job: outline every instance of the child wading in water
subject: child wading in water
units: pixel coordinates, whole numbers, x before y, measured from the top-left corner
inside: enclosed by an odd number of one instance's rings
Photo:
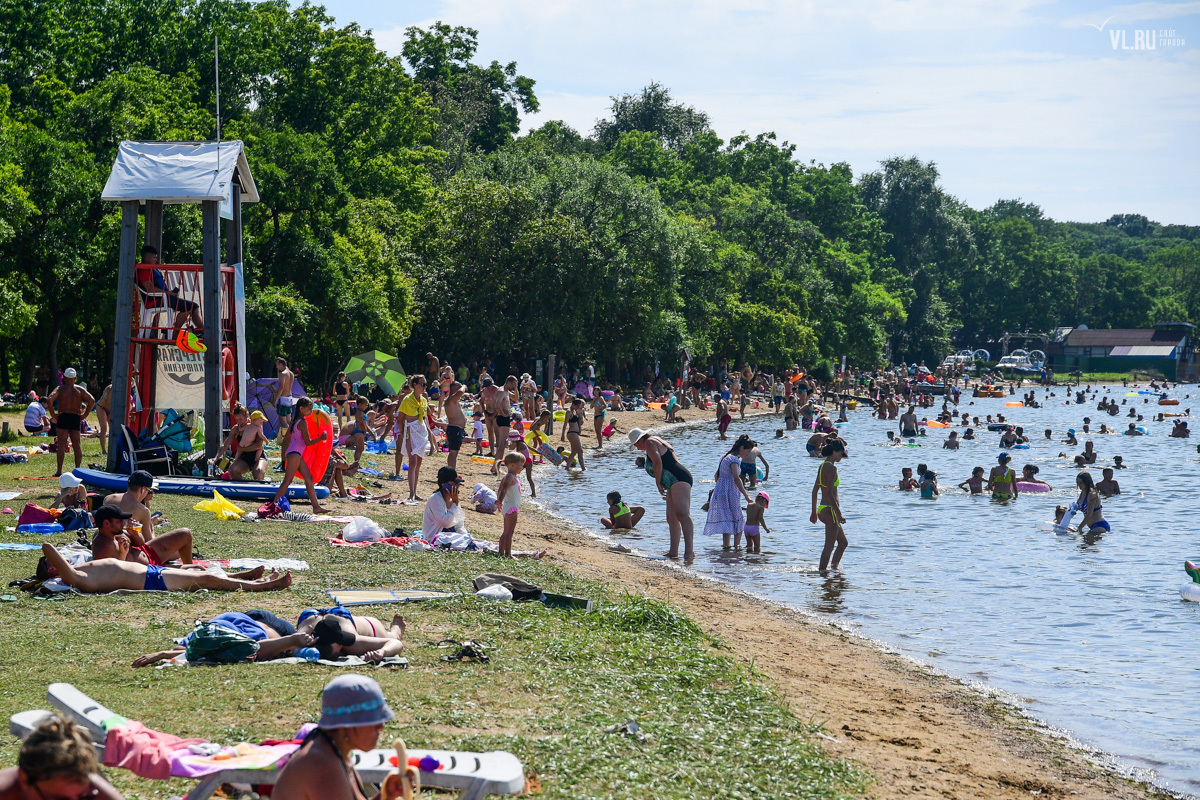
[[[746,512],[746,520],[743,531],[746,537],[747,546],[746,553],[761,553],[761,531],[771,533],[765,522],[765,511],[769,506],[770,498],[767,492],[761,490],[757,494],[754,502],[748,505]]]
[[[319,505],[315,488],[314,480],[307,465],[303,460],[303,453],[306,447],[325,440],[329,434],[323,431],[317,439],[310,439],[306,420],[312,414],[313,404],[310,398],[305,397],[297,400],[295,407],[295,414],[291,429],[285,433],[285,443],[284,458],[285,474],[272,502],[278,502],[285,494],[294,477],[299,473],[305,483],[307,494],[315,514],[331,513]]]
[[[608,507],[609,517],[599,519],[600,523],[607,529],[613,530],[634,528],[646,512],[643,506],[629,506],[623,501],[619,492],[613,491],[606,496]]]
[[[500,500],[503,523],[503,531],[499,540],[499,555],[512,558],[512,544],[518,519],[521,500],[521,489],[518,476],[524,465],[524,456],[518,453],[511,452],[504,455],[503,464],[508,471],[502,477],[496,492]]]
[[[974,495],[983,493],[984,477],[984,467],[975,467],[972,472],[972,476],[958,485],[959,488],[967,490]]]

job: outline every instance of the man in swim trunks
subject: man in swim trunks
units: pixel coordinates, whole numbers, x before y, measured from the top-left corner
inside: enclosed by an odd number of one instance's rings
[[[37,574],[42,581],[57,576],[67,585],[83,593],[106,593],[120,590],[169,591],[195,591],[203,589],[214,591],[275,591],[289,587],[293,579],[289,571],[280,576],[276,571],[264,579],[262,567],[240,573],[238,577],[223,577],[198,569],[185,569],[154,566],[113,558],[100,559],[73,566],[50,543],[43,543],[44,560],[39,562]]]
[[[292,655],[295,649],[311,646],[314,640],[310,633],[298,633],[293,625],[270,612],[262,609],[254,609],[243,612],[226,612],[211,618],[207,622],[238,632],[259,643],[258,651],[250,660],[261,662]],[[164,660],[173,659],[186,651],[189,642],[194,634],[188,634],[182,642],[169,649],[141,656],[132,663],[133,668],[146,667]]]
[[[490,473],[496,476],[499,465],[502,461],[508,441],[508,435],[512,425],[512,406],[513,398],[518,389],[518,381],[516,377],[509,375],[503,387],[496,390],[493,396],[493,408],[495,412],[494,427],[496,438],[492,443],[493,447],[498,443],[499,447]]]
[[[1102,471],[1102,480],[1094,485],[1096,490],[1105,496],[1121,495],[1121,490],[1119,484],[1114,477],[1114,469],[1105,467]]]
[[[293,396],[294,374],[288,367],[286,360],[282,357],[276,357],[275,362],[278,378],[277,384],[272,393],[272,402],[275,406],[278,419],[278,431],[277,442],[282,444],[284,435],[289,431],[296,401]]]
[[[336,659],[346,655],[358,655],[368,661],[376,662],[388,657],[401,655],[403,647],[403,640],[406,624],[402,615],[396,613],[387,627],[377,618],[360,615],[352,615],[342,605],[327,609],[306,609],[300,615],[297,622],[297,633],[310,633],[323,659]]]
[[[915,438],[918,434],[918,422],[914,405],[910,405],[905,413],[900,416],[899,422],[900,434],[902,438]]]
[[[456,469],[458,454],[465,438],[467,421],[465,413],[461,407],[460,403],[465,391],[463,384],[453,379],[448,385],[447,392],[443,402],[443,407],[447,421],[446,433],[447,451],[447,465]]]
[[[83,421],[90,413],[96,401],[85,388],[76,384],[77,372],[72,368],[68,368],[63,374],[63,383],[52,392],[48,400],[49,408],[58,410],[55,416],[57,468],[54,478],[62,474],[63,463],[67,448],[68,438],[74,449],[75,468],[80,468],[82,464],[81,433],[83,428]]]
[[[146,541],[136,526],[127,527],[127,522],[133,515],[114,505],[104,505],[94,513],[93,517],[97,530],[91,544],[93,560],[116,558],[145,565],[162,566],[177,558],[184,564],[192,564],[192,535],[189,529],[180,529]]]
[[[484,419],[489,447],[488,456],[494,458],[497,439],[496,428],[496,404],[503,390],[495,385],[490,375],[485,373],[479,378],[480,388],[479,397]]]

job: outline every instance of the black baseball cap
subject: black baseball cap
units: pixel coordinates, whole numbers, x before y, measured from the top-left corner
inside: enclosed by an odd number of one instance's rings
[[[100,507],[93,515],[93,519],[97,527],[107,520],[126,520],[132,518],[132,514],[123,510],[117,506],[112,504],[107,504]]]
[[[449,466],[444,466],[438,469],[437,478],[437,482],[439,485],[447,483],[454,483],[461,484],[464,482],[455,469]]]
[[[152,489],[156,488],[155,477],[148,472],[143,470],[134,471],[129,477],[128,482],[128,487],[142,487]]]

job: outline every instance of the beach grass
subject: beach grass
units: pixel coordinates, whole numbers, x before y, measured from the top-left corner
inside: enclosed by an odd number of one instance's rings
[[[578,577],[551,563],[448,552],[419,553],[390,547],[334,548],[325,539],[340,530],[334,523],[220,522],[191,508],[198,498],[158,495],[153,503],[174,525],[193,528],[197,548],[208,558],[285,557],[306,560],[310,566],[288,591],[248,595],[219,593],[74,596],[62,601],[37,600],[9,588],[20,599],[0,606],[0,693],[9,712],[46,707],[46,685],[68,681],[110,708],[159,730],[226,743],[288,737],[318,714],[320,688],[340,671],[323,665],[241,665],[134,670],[128,665],[137,655],[166,648],[199,620],[223,611],[264,608],[294,620],[301,608],[330,605],[325,589],[433,589],[462,593],[453,599],[362,607],[361,612],[384,619],[401,610],[407,620],[406,670],[366,669],[380,682],[397,714],[381,741],[400,735],[413,747],[511,751],[521,759],[536,796],[548,798],[838,797],[859,795],[870,777],[821,751],[818,723],[803,721],[786,708],[761,675],[671,605],[627,594],[617,586]],[[472,595],[471,578],[489,570],[511,574],[550,590],[596,600],[594,611],[563,611],[535,603],[489,603]],[[51,474],[54,455],[41,455],[22,465],[0,467],[0,488],[26,493],[8,506],[50,501],[57,488],[55,481],[15,481],[17,477]],[[107,770],[108,777],[128,798],[157,798],[183,794],[188,783],[144,780],[122,770]],[[488,642],[491,663],[446,663],[435,643],[447,638]],[[389,529],[419,527],[418,508],[354,505]],[[4,582],[33,574],[37,552],[0,552]],[[647,736],[646,742],[605,729],[635,719]],[[0,764],[15,764],[18,740],[0,736]],[[86,441],[84,463],[100,461],[96,441]],[[75,538],[64,533],[42,539],[60,544]],[[30,541],[10,531],[0,541]]]

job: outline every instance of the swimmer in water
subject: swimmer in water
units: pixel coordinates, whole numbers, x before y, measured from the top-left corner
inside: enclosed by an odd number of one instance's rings
[[[1011,456],[1006,452],[1000,452],[997,457],[999,465],[992,468],[987,481],[987,489],[992,492],[992,497],[999,500],[1016,499],[1019,494],[1016,484],[1016,477],[1014,472],[1009,466]]]
[[[1102,480],[1096,484],[1096,488],[1104,497],[1122,494],[1119,484],[1115,479],[1113,468],[1104,468],[1102,471]]]
[[[1139,430],[1137,430],[1135,422],[1130,422],[1128,428],[1123,434],[1129,436],[1140,436],[1144,434]]]
[[[973,441],[975,438],[974,433],[974,429],[969,427],[964,433],[962,439],[965,441]]]
[[[973,495],[979,495],[983,493],[984,477],[985,468],[977,466],[973,470],[971,477],[967,479],[958,485],[959,488],[968,491]]]
[[[960,441],[957,434],[957,431],[951,430],[948,437],[944,442],[943,448],[948,449],[957,450],[959,447]]]
[[[891,446],[897,446],[902,444],[902,440],[896,437],[894,431],[889,430],[886,434],[887,440],[887,444]]]
[[[924,474],[920,489],[920,497],[927,499],[931,499],[940,495],[936,479],[936,472],[928,470]]]
[[[1069,445],[1077,445],[1078,442],[1075,436],[1075,429],[1068,429],[1067,436],[1062,442]]]
[[[770,498],[768,493],[764,491],[759,491],[756,496],[754,502],[749,504],[746,510],[746,520],[744,527],[747,545],[746,553],[761,553],[761,532],[771,533],[765,522],[765,511],[769,506]]]
[[[1086,471],[1078,474],[1076,480],[1077,486],[1080,490],[1080,496],[1074,504],[1075,509],[1084,514],[1083,520],[1080,524],[1080,529],[1087,525],[1089,532],[1103,531],[1111,533],[1111,525],[1103,518],[1101,494],[1096,490],[1092,476]]]
[[[1113,465],[1114,469],[1124,469],[1128,467],[1123,464],[1123,457],[1119,455],[1114,455],[1113,460],[1114,464]],[[1200,446],[1197,447],[1200,449]]]
[[[1047,490],[1053,489],[1050,485],[1036,477],[1041,468],[1031,464],[1026,464],[1023,468],[1021,480],[1022,483],[1045,486]]]
[[[1045,429],[1044,434],[1046,440],[1052,440],[1053,432],[1052,434],[1052,429]]]
[[[902,467],[902,476],[899,482],[899,490],[904,491],[911,491],[918,488],[918,483],[913,477],[912,472],[912,468],[908,467]]]

